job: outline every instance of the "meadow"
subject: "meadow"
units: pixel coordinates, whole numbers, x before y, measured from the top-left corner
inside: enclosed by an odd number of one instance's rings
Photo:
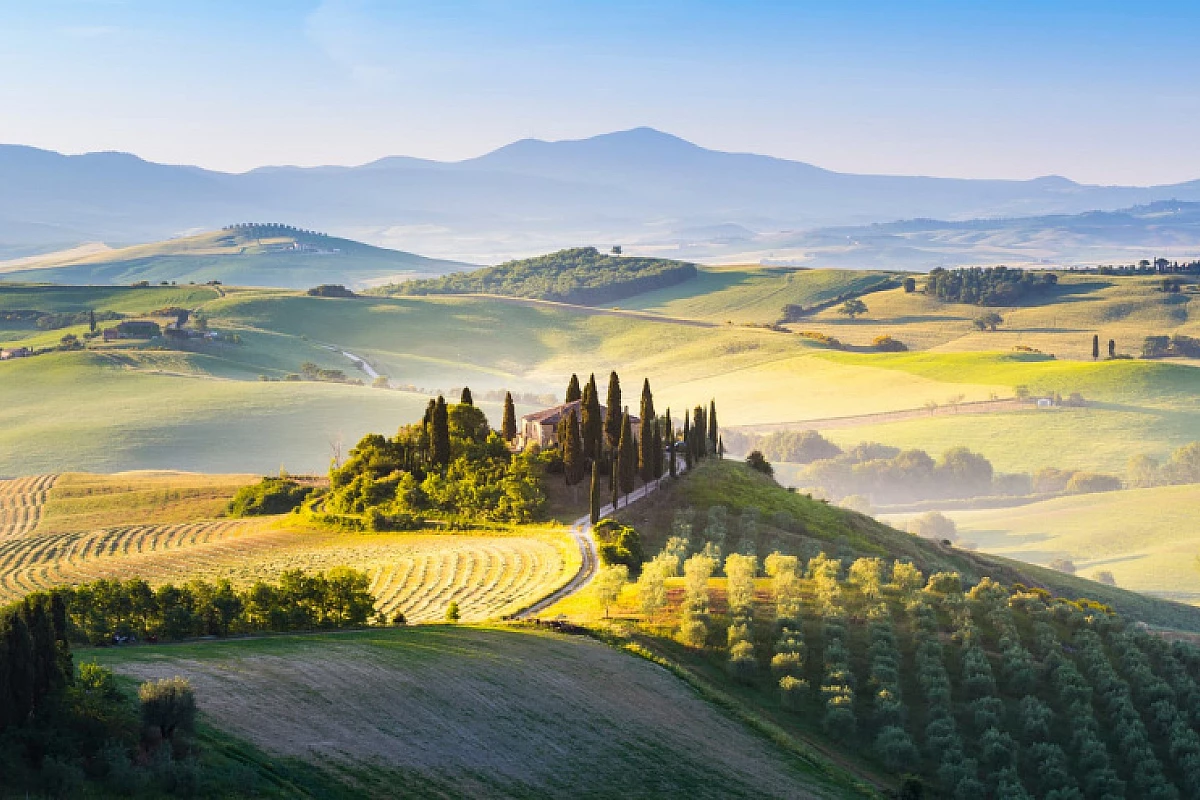
[[[1120,587],[1193,604],[1200,603],[1197,578],[1200,535],[1194,523],[1200,510],[1200,486],[1187,485],[1140,489],[1056,498],[1011,508],[976,510],[948,510],[944,513],[956,522],[961,538],[987,552],[1043,565],[1061,557],[1070,560],[1077,569],[1077,574],[1095,580],[1099,572],[1109,572]],[[882,515],[881,520],[902,528],[910,515]]]
[[[180,675],[192,681],[204,719],[272,756],[315,762],[370,796],[527,797],[568,793],[582,797],[681,795],[706,798],[845,796],[804,762],[702,700],[688,686],[656,666],[590,640],[527,630],[432,626],[420,628],[91,651],[84,655],[138,680]]]

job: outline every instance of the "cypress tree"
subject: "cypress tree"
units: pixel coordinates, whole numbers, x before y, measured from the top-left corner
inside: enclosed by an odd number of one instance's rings
[[[618,451],[618,475],[621,492],[626,495],[634,490],[637,471],[637,443],[633,434],[629,415],[627,411],[622,414],[622,422],[621,433]]]
[[[703,459],[707,453],[706,447],[707,435],[706,413],[703,406],[696,406],[693,411],[692,441],[693,453],[694,459],[698,461]]]
[[[444,467],[449,464],[450,456],[450,440],[448,422],[448,412],[447,405],[443,396],[439,395],[436,400],[432,415],[431,426],[431,445],[434,465]]]
[[[600,486],[599,465],[599,461],[593,461],[592,468],[590,491],[590,521],[594,525],[599,521],[602,502],[600,496]]]
[[[597,461],[603,453],[604,425],[594,373],[584,387],[581,402],[581,433],[585,458],[589,461]]]
[[[719,459],[723,459],[725,453],[725,449],[723,443],[723,437],[718,437],[717,454]]]
[[[473,398],[470,389],[467,387],[463,387],[460,397],[460,404],[471,406],[473,405]]]
[[[580,426],[576,411],[573,407],[568,413],[560,427],[560,442],[562,449],[564,472],[567,485],[574,485],[581,481],[584,474],[585,463],[580,435]]]
[[[641,396],[640,413],[643,421],[656,417],[655,413],[652,394],[648,378],[645,378]]]
[[[615,453],[620,441],[622,421],[621,415],[622,403],[622,395],[618,374],[614,370],[610,375],[606,406],[605,431],[608,447],[611,452]]]
[[[1108,343],[1108,354],[1110,358],[1115,358],[1116,354],[1115,341],[1116,340],[1110,339]]]
[[[619,484],[616,478],[617,468],[615,460],[610,464],[609,475],[609,486],[611,494],[611,503],[614,513],[618,507],[619,493]]]
[[[1098,334],[1094,334],[1093,338],[1092,347],[1092,356],[1093,360],[1098,360],[1100,353],[1100,346]]]
[[[663,426],[666,438],[667,459],[668,463],[667,467],[670,477],[674,478],[677,473],[675,446],[675,433],[669,407],[666,412]]]
[[[652,475],[655,480],[660,479],[663,475],[665,470],[664,457],[664,446],[661,421],[654,426],[654,435],[653,450],[654,454]]]
[[[638,473],[644,485],[655,479],[655,467],[656,459],[655,454],[656,442],[653,432],[657,424],[649,382],[647,377],[644,381],[641,398],[641,435],[638,448]]]
[[[94,310],[89,310],[89,331],[93,334],[97,332],[97,324]]]
[[[502,434],[505,439],[510,442],[516,438],[517,432],[517,424],[515,414],[515,406],[512,397],[511,392],[506,392],[502,423]]]
[[[683,450],[686,468],[691,469],[693,462],[693,446],[691,432],[690,414],[685,410],[685,416],[682,437]]]
[[[707,419],[708,425],[709,452],[715,453],[718,451],[719,437],[716,407],[715,409],[715,399],[710,401],[710,408]]]
[[[577,375],[573,373],[571,377],[565,394],[564,403],[571,403],[581,399],[582,395],[579,382]]]

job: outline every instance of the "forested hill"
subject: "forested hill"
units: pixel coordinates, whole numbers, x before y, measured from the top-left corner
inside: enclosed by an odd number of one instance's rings
[[[408,281],[383,287],[378,291],[388,294],[426,295],[431,294],[490,294],[592,305],[606,303],[652,290],[674,285],[694,277],[698,273],[694,264],[664,259],[604,255],[593,247],[563,250],[539,257],[512,261],[470,272],[447,275],[439,278]]]

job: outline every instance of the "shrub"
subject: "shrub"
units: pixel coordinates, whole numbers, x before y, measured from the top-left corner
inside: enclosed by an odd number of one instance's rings
[[[1116,491],[1123,488],[1120,478],[1112,475],[1082,472],[1076,472],[1070,479],[1065,488],[1067,494],[1077,494]]]
[[[798,706],[804,690],[808,687],[806,682],[793,676],[786,675],[779,680],[779,685],[781,703],[785,708],[794,709]]]
[[[240,488],[230,501],[227,514],[232,517],[240,517],[289,513],[300,506],[313,490],[290,479],[265,477],[259,483]]]
[[[766,459],[761,451],[753,450],[746,458],[746,464],[752,469],[768,476],[773,476],[773,467]]]
[[[445,615],[446,622],[451,623],[458,623],[460,620],[460,610],[457,601],[451,601],[447,607]]]
[[[872,345],[875,349],[881,352],[905,352],[909,349],[905,344],[888,335],[881,335],[873,339]]]
[[[952,542],[958,540],[957,527],[953,520],[938,511],[930,511],[909,520],[907,528],[909,533],[928,539],[939,541],[947,540]]]
[[[874,746],[877,754],[890,769],[898,771],[919,761],[919,754],[916,747],[908,733],[903,728],[896,726],[888,726],[881,729],[875,740]]]
[[[600,521],[593,529],[598,544],[597,549],[601,562],[606,566],[624,565],[631,570],[639,569],[645,558],[639,533],[631,526],[621,524],[609,518]]]
[[[142,723],[146,729],[155,731],[162,740],[172,741],[177,731],[188,735],[193,731],[196,714],[195,697],[189,682],[180,677],[155,681],[147,681],[139,687],[139,697]]]

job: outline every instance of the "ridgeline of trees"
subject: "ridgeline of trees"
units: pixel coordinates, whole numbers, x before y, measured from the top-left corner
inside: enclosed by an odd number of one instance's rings
[[[507,262],[496,266],[429,279],[409,281],[381,288],[382,293],[412,295],[482,293],[592,305],[608,303],[648,291],[671,286],[695,277],[697,270],[694,264],[658,258],[625,257],[602,254],[592,246],[564,250],[538,257]]]
[[[124,320],[124,315],[114,311],[49,312],[34,310],[2,310],[0,314],[0,322],[5,322],[32,325],[40,330],[53,330],[80,325],[89,325],[94,331],[96,322]]]
[[[1013,305],[1029,295],[1043,291],[1058,284],[1058,276],[1050,272],[1040,272],[996,266],[952,269],[936,268],[929,273],[925,282],[925,293],[942,301],[988,306]]]

